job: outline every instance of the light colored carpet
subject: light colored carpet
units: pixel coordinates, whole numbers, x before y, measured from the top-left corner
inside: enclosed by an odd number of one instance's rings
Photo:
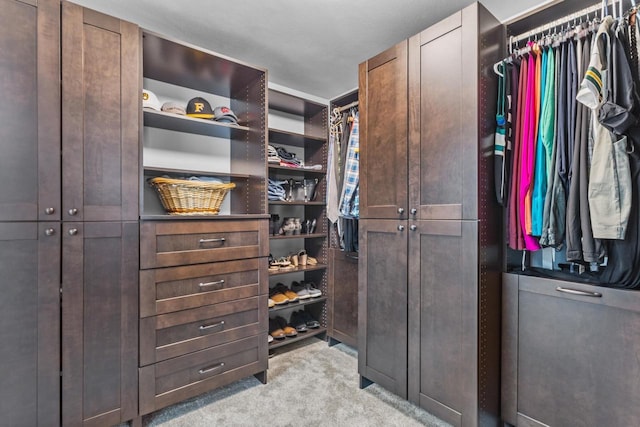
[[[358,389],[359,377],[357,371],[357,355],[354,349],[342,344],[330,347],[324,340],[310,339],[292,345],[269,360],[268,381],[265,386],[252,376],[214,391],[158,411],[144,418],[144,426],[176,427],[225,426],[303,426],[307,427],[322,426],[396,426],[400,427],[421,426],[444,427],[448,425],[425,411],[374,384],[364,389]]]

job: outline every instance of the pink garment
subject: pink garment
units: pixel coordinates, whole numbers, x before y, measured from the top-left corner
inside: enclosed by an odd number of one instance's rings
[[[528,234],[526,225],[527,197],[531,195],[533,182],[535,154],[535,141],[537,120],[536,115],[536,96],[535,92],[536,74],[536,62],[540,59],[531,51],[528,60],[527,93],[526,92],[525,113],[521,145],[519,202],[520,220],[520,225],[523,231],[526,250],[536,250],[540,249],[538,239]],[[530,197],[528,206],[530,211]]]

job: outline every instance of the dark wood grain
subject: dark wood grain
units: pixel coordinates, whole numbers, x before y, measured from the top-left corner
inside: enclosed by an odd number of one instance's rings
[[[329,318],[327,330],[327,335],[331,338],[357,348],[358,332],[358,253],[349,253],[336,249],[329,249],[329,299],[328,306]]]

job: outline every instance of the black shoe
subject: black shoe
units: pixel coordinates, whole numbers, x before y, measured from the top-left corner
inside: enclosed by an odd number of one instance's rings
[[[301,316],[299,311],[296,311],[291,314],[290,323],[290,325],[295,328],[297,332],[305,332],[307,331],[307,327],[305,319]]]
[[[315,319],[307,311],[301,310],[299,313],[302,318],[305,322],[307,327],[312,329],[316,329],[320,327],[320,322]]]

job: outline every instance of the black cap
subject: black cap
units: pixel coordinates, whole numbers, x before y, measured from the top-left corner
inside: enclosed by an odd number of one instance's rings
[[[213,111],[209,102],[203,98],[199,97],[195,97],[188,102],[186,110],[186,115],[192,117],[206,119],[213,119],[214,116]]]

